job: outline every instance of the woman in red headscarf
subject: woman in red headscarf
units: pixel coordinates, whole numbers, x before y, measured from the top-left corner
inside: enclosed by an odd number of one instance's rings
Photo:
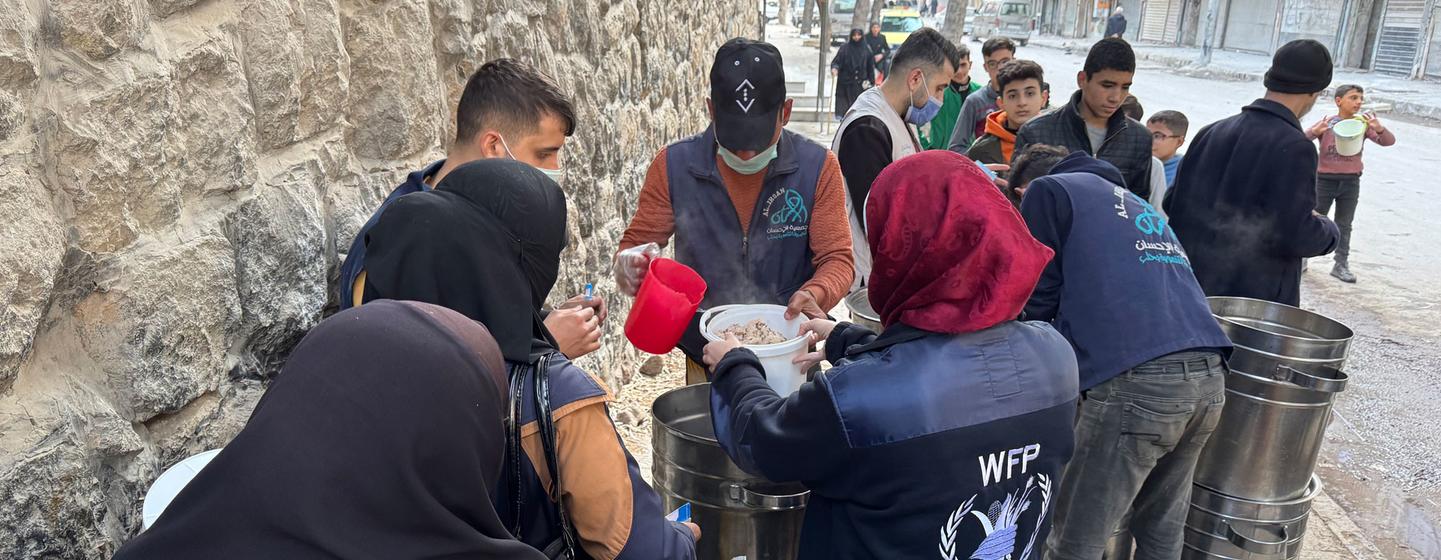
[[[801,539],[800,558],[951,558],[1037,558],[1048,533],[1059,476],[1071,455],[1078,374],[1070,344],[1048,324],[1016,320],[1053,251],[1033,239],[1015,209],[971,160],[949,151],[928,151],[892,163],[874,183],[865,211],[875,263],[869,282],[870,300],[886,329],[878,335],[850,323],[808,322],[805,329],[826,340],[824,350],[801,361],[829,360],[835,366],[784,398],[769,388],[759,359],[732,339],[707,346],[705,359],[713,370],[712,411],[717,440],[740,467],[775,481],[799,480],[811,490]]]

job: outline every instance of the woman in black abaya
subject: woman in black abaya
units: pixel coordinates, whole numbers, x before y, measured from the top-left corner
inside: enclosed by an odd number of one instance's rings
[[[365,302],[384,298],[423,301],[450,308],[490,327],[510,369],[515,420],[507,454],[507,467],[494,496],[503,523],[517,538],[552,557],[607,558],[618,560],[692,560],[698,528],[667,521],[659,495],[642,479],[639,467],[624,447],[608,413],[609,389],[558,352],[538,313],[557,280],[561,254],[566,244],[566,197],[558,185],[532,166],[513,161],[489,159],[468,163],[453,170],[433,190],[402,196],[389,207],[367,236],[367,277],[362,288]]]
[[[856,28],[851,30],[848,41],[839,48],[830,65],[836,81],[834,115],[840,120],[863,91],[870,86],[876,71],[872,54],[865,43],[862,29]]]
[[[491,493],[501,475],[505,441],[504,415],[508,384],[500,351],[486,328],[448,309],[414,302],[378,301],[340,313],[321,323],[298,345],[240,433],[171,503],[154,526],[122,547],[115,559],[190,558],[222,559],[399,558],[542,559],[540,553],[511,537],[492,506]]]

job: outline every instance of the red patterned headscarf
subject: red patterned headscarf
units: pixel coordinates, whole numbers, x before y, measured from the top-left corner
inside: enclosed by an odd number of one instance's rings
[[[1017,211],[986,175],[967,157],[943,149],[909,156],[890,165],[878,176],[870,192],[865,209],[868,237],[875,262],[869,280],[869,299],[885,326],[901,323],[931,332],[958,333],[978,331],[1018,317],[1054,251],[1034,239]]]

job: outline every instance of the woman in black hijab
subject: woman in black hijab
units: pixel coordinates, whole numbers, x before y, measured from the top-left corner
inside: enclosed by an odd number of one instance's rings
[[[850,31],[849,41],[839,48],[831,63],[832,76],[836,78],[834,113],[837,119],[842,118],[862,92],[869,87],[875,75],[875,62],[866,43],[861,29],[855,28]]]
[[[450,310],[426,304],[384,301],[345,311],[321,323],[302,340],[237,437],[178,494],[153,527],[126,544],[114,558],[121,560],[165,558],[249,559],[258,558],[415,558],[540,559],[544,556],[512,538],[498,518],[489,496],[502,471],[506,382],[500,351],[486,328]]]
[[[455,169],[432,191],[413,193],[395,200],[365,239],[367,256],[364,302],[382,298],[426,302],[450,308],[489,326],[508,362],[529,362],[532,357],[554,351],[555,345],[538,314],[558,276],[560,255],[566,244],[566,214],[564,193],[557,184],[529,165],[507,160],[479,160]]]
[[[658,560],[694,558],[694,527],[665,521],[659,496],[642,480],[638,466],[622,444],[606,408],[611,391],[597,379],[576,367],[558,352],[538,313],[555,283],[566,234],[565,195],[556,183],[531,166],[513,161],[489,159],[469,163],[450,172],[432,191],[408,194],[396,200],[368,233],[364,301],[382,298],[424,301],[448,307],[490,327],[510,368],[512,421],[507,441],[506,472],[496,490],[496,505],[507,528],[519,539],[556,559],[568,551],[581,557]]]

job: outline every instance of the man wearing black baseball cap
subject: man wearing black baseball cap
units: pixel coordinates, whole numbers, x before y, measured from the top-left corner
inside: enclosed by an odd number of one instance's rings
[[[1189,256],[1197,279],[1207,296],[1239,296],[1260,299],[1298,306],[1302,259],[1332,252],[1340,236],[1334,222],[1314,212],[1318,157],[1314,144],[1307,138],[1300,121],[1331,82],[1333,63],[1327,48],[1315,40],[1291,41],[1277,50],[1265,78],[1266,96],[1243,108],[1241,113],[1200,130],[1163,204],[1172,227]]]
[[[787,316],[822,317],[844,297],[852,281],[853,265],[842,175],[835,156],[820,145],[786,129],[794,102],[787,97],[781,53],[771,44],[736,37],[719,48],[710,73],[711,91],[707,104],[712,123],[703,133],[667,146],[653,159],[640,194],[637,210],[623,236],[613,266],[620,291],[633,295],[645,276],[647,264],[674,235],[677,260],[696,270],[709,285],[701,308],[727,304],[774,304],[787,306]],[[694,324],[679,344],[695,364],[700,364],[705,341]]]

